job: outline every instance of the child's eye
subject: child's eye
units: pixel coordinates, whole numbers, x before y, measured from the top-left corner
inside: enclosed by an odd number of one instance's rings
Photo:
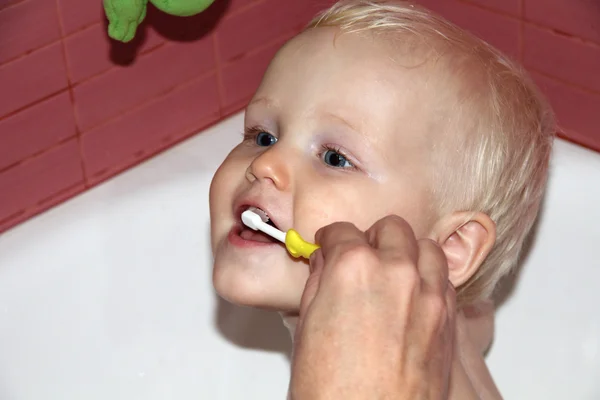
[[[255,143],[259,146],[264,147],[268,147],[276,143],[277,142],[277,138],[271,134],[267,132],[262,131],[257,133],[255,139]]]
[[[324,162],[329,165],[336,168],[354,168],[354,166],[340,150],[327,147],[325,147],[322,157]]]
[[[267,147],[271,146],[277,142],[277,137],[262,128],[257,126],[258,127],[252,127],[246,128],[243,134],[243,138],[244,142],[249,144],[256,145],[262,147]]]

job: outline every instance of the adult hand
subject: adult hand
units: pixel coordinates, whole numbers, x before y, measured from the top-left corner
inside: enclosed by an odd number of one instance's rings
[[[290,395],[293,400],[346,399],[447,399],[453,355],[456,311],[454,287],[449,282],[446,258],[440,247],[432,240],[417,240],[409,224],[398,216],[382,218],[364,233],[349,223],[335,223],[318,231],[315,237],[321,248],[314,253],[310,261],[311,272],[303,295],[296,334],[290,386]]]

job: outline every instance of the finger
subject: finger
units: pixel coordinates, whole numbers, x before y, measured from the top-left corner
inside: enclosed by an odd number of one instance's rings
[[[409,261],[416,265],[418,257],[418,252],[417,241],[410,225],[403,218],[393,215],[378,220],[366,233],[369,244],[379,251],[385,257],[396,261],[403,260]]]
[[[324,259],[320,248],[311,255],[309,264],[310,274],[305,285],[305,288],[301,299],[300,310],[301,315],[305,312],[312,302],[318,291],[324,265]]]
[[[422,239],[418,241],[418,270],[422,280],[422,283],[425,287],[440,295],[444,295],[449,285],[451,286],[448,280],[448,266],[446,257],[440,246],[432,240],[428,239]]]
[[[342,246],[349,248],[355,246],[361,246],[368,245],[366,238],[365,233],[361,231],[354,225],[348,222],[337,222],[317,230],[314,238],[321,248],[324,258],[327,259],[332,251]]]
[[[320,248],[311,255],[309,264],[310,274],[305,285],[305,288],[302,295],[300,304],[299,319],[296,331],[297,336],[301,332],[305,316],[318,292],[324,264],[324,259]]]

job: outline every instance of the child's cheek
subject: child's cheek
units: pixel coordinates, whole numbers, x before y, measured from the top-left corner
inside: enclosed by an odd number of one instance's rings
[[[319,197],[315,196],[310,196],[310,200],[306,201],[302,213],[296,213],[296,223],[300,225],[305,234],[309,237],[313,237],[317,230],[332,223],[341,221],[350,222],[356,225],[359,229],[364,230],[368,229],[371,223],[366,211],[366,213],[361,212],[361,203],[354,192],[347,191],[342,195],[331,196],[331,194]]]

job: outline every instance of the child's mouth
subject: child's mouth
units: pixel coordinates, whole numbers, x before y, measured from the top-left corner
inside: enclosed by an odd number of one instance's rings
[[[240,238],[246,241],[258,243],[271,244],[279,243],[277,240],[266,234],[260,231],[256,231],[252,229],[247,227],[242,223],[238,234]],[[276,228],[278,227],[271,221],[266,212],[256,207],[247,207],[247,209],[250,209],[259,215],[263,221],[272,226]]]
[[[243,239],[248,241],[252,241],[266,243],[278,243],[276,240],[267,235],[262,232],[253,230],[248,228],[243,228],[239,235]]]

